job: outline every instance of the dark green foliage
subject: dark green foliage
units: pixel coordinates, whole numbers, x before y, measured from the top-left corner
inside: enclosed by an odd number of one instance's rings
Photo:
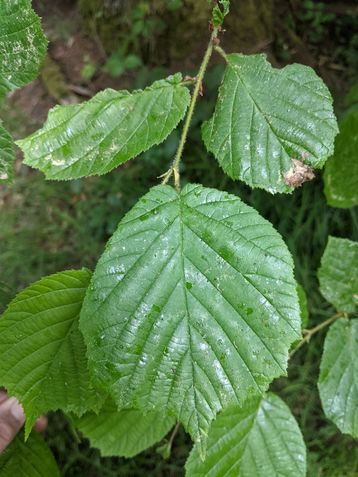
[[[201,183],[207,174],[197,170],[197,157],[203,157],[202,145],[197,134],[180,170],[179,166],[190,124],[200,124],[213,106],[203,103],[191,121],[207,65],[216,44],[219,28],[229,10],[229,2],[222,0],[214,7],[212,36],[193,90],[190,107],[173,165],[164,176],[164,184],[173,176],[176,189],[161,184],[143,197],[122,220],[97,265],[81,314],[81,328],[86,342],[91,376],[86,375],[86,351],[76,324],[90,273],[80,290],[72,283],[68,272],[46,277],[17,295],[4,314],[0,342],[3,350],[4,382],[22,400],[28,414],[27,433],[37,413],[58,407],[83,413],[87,406],[76,406],[76,399],[88,396],[88,409],[93,408],[90,396],[97,386],[114,397],[119,415],[128,411],[122,407],[140,408],[133,413],[161,412],[171,421],[153,437],[142,436],[147,445],[156,441],[174,424],[174,414],[196,440],[195,449],[203,460],[209,442],[208,464],[215,477],[222,471],[211,464],[210,434],[219,430],[213,441],[225,440],[235,423],[226,420],[224,428],[209,426],[218,411],[229,412],[228,406],[241,406],[248,396],[252,407],[259,402],[257,411],[239,407],[243,422],[252,418],[253,445],[257,445],[259,435],[269,432],[270,444],[253,450],[258,460],[247,459],[246,450],[228,463],[234,475],[267,475],[266,466],[270,464],[276,473],[305,474],[305,447],[287,408],[270,415],[275,404],[269,395],[259,398],[273,378],[285,373],[290,344],[300,338],[299,306],[290,256],[279,236],[259,214],[228,193],[185,183],[195,174]],[[266,127],[266,147],[262,156],[263,139],[252,119],[250,127],[232,118],[242,117],[242,102],[227,101],[221,95],[212,120],[203,128],[206,145],[223,162],[227,129],[232,140],[229,153],[233,176],[273,192],[290,190],[313,176],[308,164],[321,168],[331,151],[336,128],[328,91],[311,70],[297,65],[269,73],[270,66],[250,69],[245,61],[234,66],[242,100],[247,95]],[[183,117],[189,101],[188,87],[194,80],[183,81],[178,74],[135,93],[105,91],[83,105],[55,109],[43,130],[20,142],[26,151],[26,161],[45,172],[48,177],[63,179],[105,173],[165,139]],[[329,225],[317,217],[304,227],[313,210],[323,207],[318,188],[311,184],[289,199],[292,206],[286,213],[288,198],[270,201],[264,192],[250,191],[241,185],[239,193],[279,226],[298,263],[297,277],[309,294],[309,308],[324,315],[332,313],[316,293],[314,262],[319,260],[314,245],[323,253]],[[93,434],[97,427],[89,414],[89,433],[105,454],[134,455],[143,445],[114,449],[112,433]],[[53,343],[73,340],[72,329],[59,338],[63,323],[75,322],[76,344],[70,353],[62,355],[62,349],[49,358],[46,352],[54,349]],[[86,182],[77,181],[65,186],[74,196],[73,209],[84,212],[85,221],[94,213],[79,205]],[[237,194],[237,186],[219,172],[211,162],[208,182]],[[251,171],[241,167],[241,150],[249,143],[241,140],[244,132],[249,135],[250,151],[255,150],[259,157],[250,157],[250,167],[260,172],[253,181]],[[150,152],[142,156],[153,164],[149,181],[155,183],[157,160],[165,149],[176,145],[177,135],[173,133],[155,159]],[[323,397],[325,412],[343,429],[356,434],[356,423],[342,423],[342,405],[337,413],[328,411]],[[304,418],[308,405],[300,406],[300,395],[292,392],[292,409],[300,415],[300,425],[307,431]],[[355,298],[356,275],[343,273],[338,282]],[[282,436],[275,436],[276,425],[289,434],[295,446],[284,456]],[[110,232],[116,227],[116,213],[103,220],[104,204],[97,218]],[[312,117],[297,116],[297,100],[307,100]],[[36,396],[36,378],[40,369],[45,372],[38,382],[52,381]],[[117,191],[114,201],[121,213],[133,205],[130,199],[120,204]],[[218,461],[227,465],[226,446],[218,446]],[[283,387],[284,378],[273,386],[290,397],[290,386]],[[307,231],[312,234],[312,224],[319,224],[310,241],[298,241]],[[52,359],[59,371],[57,377],[45,371]],[[132,418],[134,435],[150,417],[149,413],[136,425]],[[287,157],[282,164],[282,153],[269,145],[278,140]],[[255,60],[258,56],[227,55],[220,50],[229,64],[233,56]],[[128,197],[138,197],[124,180],[121,193],[127,188]],[[69,461],[63,467],[64,473],[77,473]],[[168,442],[161,445],[158,452],[171,447],[176,430]],[[318,96],[313,100],[311,86],[320,84]],[[279,88],[281,101],[272,101],[272,93]],[[306,170],[297,179],[297,161]],[[291,371],[301,373],[295,357]],[[44,339],[46,327],[51,331],[48,344]],[[65,367],[70,379],[61,384]],[[115,117],[126,109],[118,126]],[[124,178],[131,165],[118,172]],[[280,425],[291,419],[289,430]],[[20,351],[21,359],[16,363],[16,348]],[[97,231],[104,241],[108,232]],[[345,230],[352,239],[357,231]],[[297,202],[297,218],[291,214]],[[45,391],[55,394],[53,402]],[[355,313],[354,305],[344,310]],[[105,467],[96,470],[106,476]],[[309,448],[315,450],[308,434]],[[348,365],[352,354],[348,345]],[[328,372],[323,371],[321,386]],[[78,223],[72,218],[70,228]]]

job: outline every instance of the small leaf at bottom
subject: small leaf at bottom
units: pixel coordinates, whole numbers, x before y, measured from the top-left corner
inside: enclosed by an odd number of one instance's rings
[[[306,451],[301,432],[295,419],[286,405],[279,397],[270,393],[264,398],[250,400],[243,407],[235,406],[230,408],[221,413],[213,423],[209,433],[206,459],[202,462],[196,445],[192,450],[186,465],[186,477],[275,477],[279,476],[292,477],[304,477],[306,473]]]
[[[41,436],[37,432],[32,432],[25,444],[23,437],[23,433],[19,434],[10,445],[0,456],[0,477],[60,477],[60,473],[55,460],[52,454]]]
[[[175,418],[167,416],[161,412],[149,413],[145,415],[139,411],[134,409],[128,409],[118,410],[117,406],[109,398],[99,413],[88,413],[79,418],[74,418],[75,425],[81,431],[84,436],[90,440],[91,446],[99,449],[102,456],[107,457],[113,456],[132,457],[162,440],[165,436],[175,424]]]

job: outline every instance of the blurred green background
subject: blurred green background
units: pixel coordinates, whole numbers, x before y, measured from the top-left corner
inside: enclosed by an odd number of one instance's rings
[[[53,0],[49,2],[38,0],[33,5],[43,19],[44,27],[50,41],[49,54],[42,68],[40,78],[24,89],[15,93],[0,106],[5,125],[18,139],[40,127],[49,109],[57,103],[66,104],[85,100],[104,88],[140,88],[177,70],[194,76],[207,42],[210,4],[207,0],[155,0],[151,1],[107,0]],[[46,182],[41,174],[22,166],[20,153],[16,165],[16,180],[11,187],[0,186],[0,298],[4,303],[19,290],[44,275],[69,268],[93,267],[121,218],[150,187],[158,183],[157,177],[168,169],[178,144],[180,130],[173,133],[166,142],[105,176],[66,182]],[[358,79],[358,1],[263,0],[234,0],[223,38],[223,46],[228,51],[251,53],[265,52],[274,66],[297,62],[312,66],[328,85],[334,95],[337,116],[344,114],[344,97]],[[224,176],[214,159],[205,151],[200,134],[200,123],[209,117],[214,106],[223,70],[219,57],[214,57],[205,81],[204,97],[200,100],[191,129],[182,167],[183,181],[197,182],[235,193],[271,221],[283,236],[294,257],[297,279],[307,292],[310,314],[309,328],[331,315],[332,311],[319,293],[316,272],[329,234],[358,241],[358,209],[333,209],[327,205],[320,176],[291,195],[271,195],[263,191],[253,190]],[[292,409],[302,429],[309,452],[309,477],[358,477],[358,446],[354,440],[342,434],[323,416],[316,385],[324,335],[323,331],[296,354],[289,367],[289,377],[274,382],[273,387]],[[50,424],[46,436],[65,477],[150,476],[183,477],[185,460],[192,444],[182,429],[176,437],[170,460],[164,460],[154,448],[131,460],[101,458],[97,451],[89,448],[85,440],[78,441],[63,415],[55,413],[50,416]]]

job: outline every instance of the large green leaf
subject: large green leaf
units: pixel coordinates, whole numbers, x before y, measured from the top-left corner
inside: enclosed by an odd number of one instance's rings
[[[16,143],[24,150],[25,157],[24,163],[42,171],[48,179],[70,179],[105,173],[153,146],[162,142],[177,125],[184,115],[190,100],[189,88],[183,86],[181,74],[176,75],[156,82],[150,87],[130,93],[125,91],[104,90],[87,102],[80,105],[58,106],[50,111],[48,119],[43,128],[27,138]]]
[[[10,91],[19,87],[23,86],[33,80],[37,75],[39,67],[46,53],[47,47],[47,41],[42,31],[40,20],[31,7],[31,0],[1,0],[0,6],[0,97]]]
[[[15,156],[14,145],[13,140],[11,136],[7,131],[0,123],[0,182],[11,182],[13,175],[13,171],[15,160]]]
[[[358,242],[333,237],[329,237],[328,243],[321,261],[321,266],[318,272],[321,292],[326,299],[335,306],[337,310],[349,313],[354,312],[358,303]]]
[[[161,412],[150,412],[145,415],[139,411],[134,409],[127,409],[119,410],[112,400],[108,399],[104,406],[98,414],[94,413],[88,413],[81,417],[74,420],[76,427],[82,432],[84,436],[90,440],[91,446],[99,449],[102,456],[120,456],[129,458],[132,457],[162,440],[175,423],[175,418],[167,416]]]
[[[87,369],[86,351],[82,336],[78,328],[78,321],[83,299],[92,273],[84,268],[83,270],[61,272],[44,278],[24,290],[13,299],[0,319],[0,385],[4,386],[10,394],[16,396],[23,406],[27,417],[26,426],[27,436],[38,415],[51,410],[61,409],[80,414],[90,409],[95,409],[100,406],[97,394],[91,386]]]
[[[80,326],[89,350],[90,365],[98,381],[106,388],[110,387],[119,406],[131,406],[148,411],[153,409],[175,414],[195,440],[200,441],[203,453],[208,427],[218,411],[231,402],[242,402],[247,396],[264,392],[273,378],[285,373],[290,344],[300,336],[299,308],[291,256],[278,233],[254,210],[232,195],[197,185],[188,185],[178,194],[171,186],[154,187],[123,219],[99,261],[81,313]]]
[[[324,190],[328,203],[335,207],[349,208],[358,205],[358,110],[356,109],[348,113],[340,123],[340,133],[337,137],[335,145],[335,153],[328,161],[325,169],[324,178],[325,187]]]
[[[333,151],[334,138],[338,131],[330,94],[323,82],[311,68],[297,64],[289,65],[282,69],[273,69],[263,55],[246,56],[232,53],[228,58],[228,64],[213,118],[203,125],[203,137],[208,150],[213,153],[226,173],[233,178],[242,180],[251,186],[263,188],[273,193],[291,191],[292,187],[285,183],[285,176],[295,170],[293,159],[304,161],[306,165],[320,169]]]
[[[286,405],[281,399],[273,394],[268,394],[265,398],[250,400],[242,407],[234,406],[224,411],[214,422],[209,432],[207,456],[204,462],[202,462],[196,445],[193,449],[186,464],[186,477],[304,477],[306,473],[306,450],[302,435],[295,419]]]
[[[60,477],[60,473],[53,456],[41,436],[34,431],[30,436],[26,443],[24,443],[22,434],[16,437],[7,450],[0,455],[0,477]]]
[[[358,320],[353,320],[341,319],[331,326],[326,337],[320,369],[320,374],[318,386],[323,407],[326,416],[334,422],[343,433],[347,433],[357,438],[358,434],[358,372],[357,368],[358,358]]]

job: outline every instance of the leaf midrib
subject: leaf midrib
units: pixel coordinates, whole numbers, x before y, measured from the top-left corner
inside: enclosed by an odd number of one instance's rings
[[[192,391],[195,409],[196,426],[199,436],[200,449],[202,450],[204,440],[200,431],[199,417],[197,410],[198,409],[197,402],[196,392],[194,384],[195,380],[194,377],[195,373],[194,364],[194,360],[192,352],[192,338],[190,324],[190,314],[189,310],[187,292],[185,284],[186,282],[186,278],[184,260],[184,245],[183,216],[182,203],[181,196],[178,196],[179,206],[179,212],[180,234],[179,240],[180,244],[181,269],[182,280],[182,288],[184,296],[186,312],[185,317],[187,328],[187,332],[189,340],[188,344],[189,348],[191,368],[191,372],[192,380],[193,385],[189,387],[187,391],[192,388]]]

